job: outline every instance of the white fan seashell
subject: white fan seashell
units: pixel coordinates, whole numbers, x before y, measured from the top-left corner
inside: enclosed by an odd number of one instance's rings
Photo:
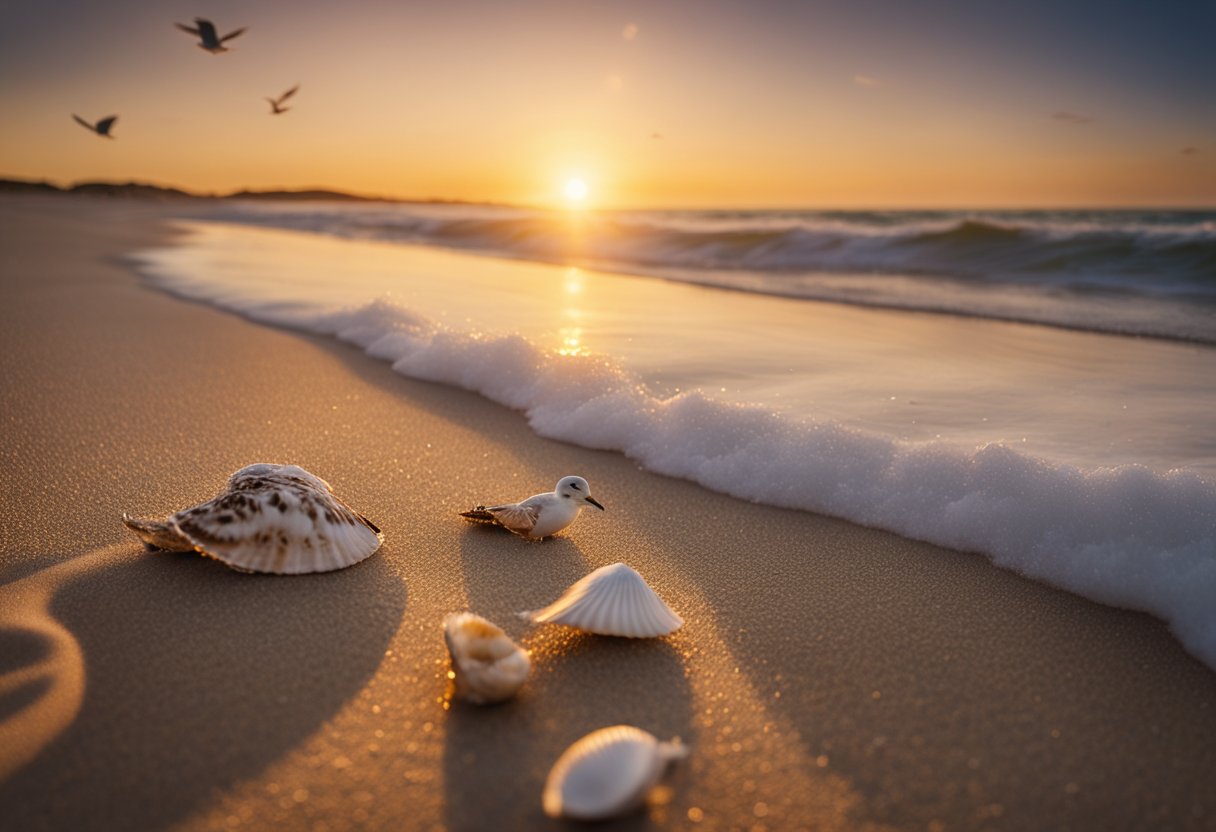
[[[543,609],[519,614],[532,622],[565,624],[594,634],[641,638],[664,636],[677,631],[685,623],[649,586],[639,573],[623,563],[617,563],[597,569],[575,583],[557,600]]]
[[[561,755],[549,773],[542,796],[542,804],[546,815],[581,820],[598,820],[617,816],[642,805],[649,790],[657,783],[670,761],[687,756],[687,751],[678,739],[668,743],[659,742],[652,734],[633,726],[617,725],[592,732],[574,743]]]
[[[502,629],[485,619],[470,612],[449,614],[444,620],[444,637],[451,658],[455,697],[477,704],[489,704],[503,701],[514,695],[528,677],[531,665],[528,655],[511,640]]]
[[[375,525],[334,496],[328,483],[298,466],[260,463],[240,469],[229,478],[225,491],[208,502],[176,512],[164,520],[135,519],[124,513],[123,522],[150,547],[172,551],[198,551],[240,571],[282,574],[297,574],[338,570],[365,559],[379,548],[384,537]]]

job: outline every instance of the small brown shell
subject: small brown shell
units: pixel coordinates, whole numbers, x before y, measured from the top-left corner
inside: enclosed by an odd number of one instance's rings
[[[478,704],[490,704],[511,698],[527,679],[531,666],[528,654],[516,645],[503,630],[487,620],[470,612],[447,615],[444,624],[445,641],[451,658],[454,697]]]

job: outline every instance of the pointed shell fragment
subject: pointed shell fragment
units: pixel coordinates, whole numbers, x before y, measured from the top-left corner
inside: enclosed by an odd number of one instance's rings
[[[444,620],[444,637],[451,659],[454,688],[453,696],[477,704],[490,704],[504,701],[514,695],[528,677],[531,666],[527,653],[517,646],[502,629],[485,619],[470,612],[449,614]]]
[[[651,588],[639,573],[623,563],[617,563],[597,569],[575,583],[557,600],[543,609],[519,614],[533,622],[565,624],[594,634],[641,638],[665,636],[678,630],[685,622]]]
[[[177,551],[196,551],[218,560],[239,571],[284,574],[296,574],[331,571],[348,567],[372,555],[380,546],[384,537],[375,525],[334,496],[327,482],[297,466],[259,463],[238,470],[229,479],[226,490],[208,502],[176,512],[164,520],[141,520],[124,515],[123,522],[150,547]]]
[[[597,730],[585,736],[566,749],[550,771],[542,795],[542,804],[546,815],[581,820],[598,820],[614,817],[642,805],[650,789],[657,783],[670,761],[686,756],[687,751],[677,739],[667,743],[659,742],[652,734],[632,726],[618,725]]]

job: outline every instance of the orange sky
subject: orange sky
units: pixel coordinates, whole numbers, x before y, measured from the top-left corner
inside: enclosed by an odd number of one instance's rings
[[[1216,104],[1204,77],[1215,65],[1193,30],[1205,17],[1105,23],[1083,3],[1027,4],[1015,22],[974,16],[971,4],[926,3],[912,19],[896,3],[862,3],[848,11],[829,3],[449,3],[441,6],[362,1],[341,4],[205,2],[191,5],[124,0],[65,11],[56,3],[0,11],[0,30],[24,35],[0,50],[0,85],[7,122],[0,136],[0,175],[70,181],[95,178],[152,181],[204,191],[321,186],[389,196],[546,203],[560,201],[563,183],[573,175],[587,180],[593,205],[642,207],[1201,205],[1216,204]],[[213,18],[222,31],[249,26],[230,54],[209,56],[171,25],[197,15]],[[94,137],[70,121],[72,111],[90,120],[118,113],[114,142]],[[264,99],[301,82],[289,113],[272,117]]]

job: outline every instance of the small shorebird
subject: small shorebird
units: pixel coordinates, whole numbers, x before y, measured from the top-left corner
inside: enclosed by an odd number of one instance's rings
[[[576,476],[566,476],[558,482],[553,492],[538,494],[517,503],[492,506],[481,506],[460,515],[472,521],[499,525],[514,533],[526,538],[536,540],[555,534],[570,525],[577,517],[584,505],[591,505],[603,511],[605,507],[591,497],[588,483],[584,478]]]
[[[110,132],[111,129],[118,116],[110,116],[100,120],[95,124],[91,124],[74,113],[72,117],[77,123],[100,136],[111,139],[115,138]]]
[[[237,37],[246,31],[247,27],[240,28],[220,38],[214,25],[211,21],[200,18],[194,18],[196,28],[184,24],[176,23],[176,27],[185,32],[200,38],[198,45],[200,48],[213,54],[219,54],[230,50],[222,44]]]
[[[268,97],[266,99],[270,104],[272,108],[272,114],[276,115],[281,114],[289,110],[291,108],[282,106],[284,102],[295,94],[299,89],[301,85],[297,84],[287,91],[280,95],[277,99]]]

